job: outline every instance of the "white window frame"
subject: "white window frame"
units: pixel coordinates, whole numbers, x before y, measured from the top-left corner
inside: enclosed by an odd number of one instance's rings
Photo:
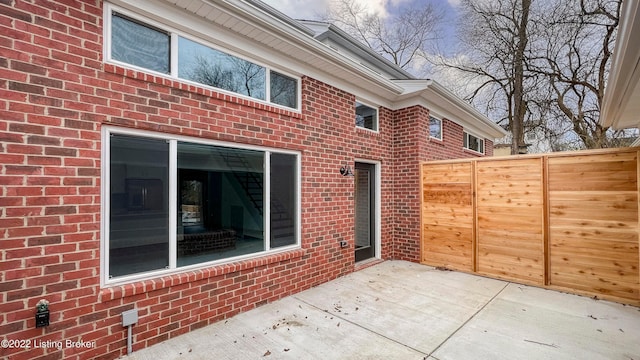
[[[101,242],[100,271],[101,287],[105,287],[133,282],[218,265],[244,260],[301,248],[301,153],[296,151],[278,149],[202,139],[179,135],[159,133],[143,130],[121,128],[108,125],[103,125],[101,131],[101,197],[102,201],[101,212]],[[296,215],[295,244],[284,246],[269,250],[185,266],[177,267],[177,188],[177,143],[182,141],[192,143],[248,150],[255,150],[264,152],[264,203],[266,208],[263,215],[264,243],[266,248],[270,248],[270,195],[271,188],[270,179],[270,153],[276,153],[292,155],[296,156],[296,186],[294,190],[296,198]],[[154,139],[161,139],[169,142],[169,197],[168,201],[169,205],[169,269],[161,269],[118,277],[113,279],[109,279],[110,193],[110,138],[112,134],[135,136]]]
[[[104,24],[103,28],[104,42],[103,41],[104,62],[139,71],[153,74],[157,76],[190,84],[197,86],[211,89],[218,92],[265,104],[290,111],[301,112],[301,104],[302,100],[301,91],[301,77],[281,69],[270,66],[256,59],[247,57],[188,33],[176,29],[163,23],[156,21],[121,7],[105,2],[103,22]],[[265,68],[265,100],[252,97],[178,77],[178,37],[183,37],[202,45],[232,56],[245,60]],[[117,60],[112,58],[111,48],[112,30],[112,18],[113,12],[118,13],[142,23],[166,32],[170,35],[170,73],[166,74]],[[271,102],[270,85],[270,71],[274,71],[287,76],[296,80],[296,107],[293,108]]]
[[[442,141],[443,139],[443,120],[434,116],[430,116],[429,119],[429,137],[435,139]],[[431,122],[432,120],[436,120],[439,122],[440,132],[440,137],[436,137],[431,134]]]
[[[365,101],[359,100],[361,99],[356,99],[354,103],[354,114],[358,104],[363,105],[375,110],[375,117],[376,117],[374,129],[370,129],[363,126],[358,126],[356,123],[355,126],[359,129],[361,129],[377,133],[379,132],[380,125],[379,112],[379,106],[372,105],[372,104]]]
[[[479,154],[485,154],[486,149],[485,148],[485,143],[484,138],[476,135],[467,131],[463,131],[463,148],[467,150],[472,151]],[[474,149],[469,147],[469,137],[471,136],[477,139],[481,145],[482,149],[482,151],[478,151],[478,149]]]

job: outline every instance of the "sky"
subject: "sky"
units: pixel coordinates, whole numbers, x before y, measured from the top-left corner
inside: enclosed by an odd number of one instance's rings
[[[266,3],[287,15],[296,19],[318,19],[320,15],[325,13],[331,4],[331,0],[262,0]],[[460,0],[356,0],[364,5],[374,13],[376,12],[385,16],[393,12],[393,8],[400,8],[404,5],[410,4],[431,3],[441,5],[444,10],[450,13],[454,12]]]
[[[431,45],[439,49],[433,52],[450,56],[454,55],[457,43],[456,33],[457,11],[460,0],[354,0],[361,4],[372,13],[379,14],[379,16],[387,17],[392,15],[405,7],[424,4],[432,4],[445,15],[439,26],[439,33],[440,39]],[[313,20],[322,18],[329,8],[336,0],[262,0],[264,2],[290,17],[297,19]],[[436,74],[425,74],[419,69],[409,70],[416,75],[429,77]]]
[[[426,4],[432,4],[443,12],[445,18],[440,25],[440,38],[435,45],[438,49],[431,51],[450,57],[458,57],[456,32],[457,10],[461,0],[354,0],[364,5],[373,13],[377,13],[381,16],[391,16],[397,11],[407,6]],[[297,19],[313,20],[322,18],[334,0],[261,0],[290,17]],[[420,61],[414,63],[414,69],[406,69],[420,78],[428,78],[436,80],[449,89],[457,89],[456,93],[461,96],[468,94],[474,84],[460,76],[459,72],[449,68],[441,67],[437,68]]]

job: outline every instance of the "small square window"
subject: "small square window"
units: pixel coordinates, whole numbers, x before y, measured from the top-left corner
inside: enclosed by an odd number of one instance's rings
[[[376,131],[378,130],[378,113],[377,109],[372,107],[368,106],[356,101],[356,126]]]
[[[270,71],[270,94],[271,102],[280,105],[292,108],[297,108],[297,80],[274,71]]]
[[[430,137],[440,140],[442,140],[442,120],[430,116],[429,121],[429,125]]]
[[[475,151],[479,153],[484,153],[484,139],[477,137],[466,132],[464,132],[463,143],[463,147],[470,150]]]

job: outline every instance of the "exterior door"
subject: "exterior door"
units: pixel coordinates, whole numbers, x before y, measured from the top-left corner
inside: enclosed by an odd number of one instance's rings
[[[375,192],[376,187],[375,164],[356,163],[354,172],[355,178],[355,258],[356,262],[368,259],[375,256],[375,241],[376,237],[375,230],[375,213],[376,203]]]

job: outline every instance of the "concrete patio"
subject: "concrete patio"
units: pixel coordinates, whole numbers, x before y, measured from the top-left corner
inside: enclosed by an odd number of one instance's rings
[[[232,318],[133,353],[125,358],[131,360],[195,359],[464,359],[640,359],[640,308],[456,272],[438,270],[427,266],[401,261],[386,261],[336,280],[236,316]]]

